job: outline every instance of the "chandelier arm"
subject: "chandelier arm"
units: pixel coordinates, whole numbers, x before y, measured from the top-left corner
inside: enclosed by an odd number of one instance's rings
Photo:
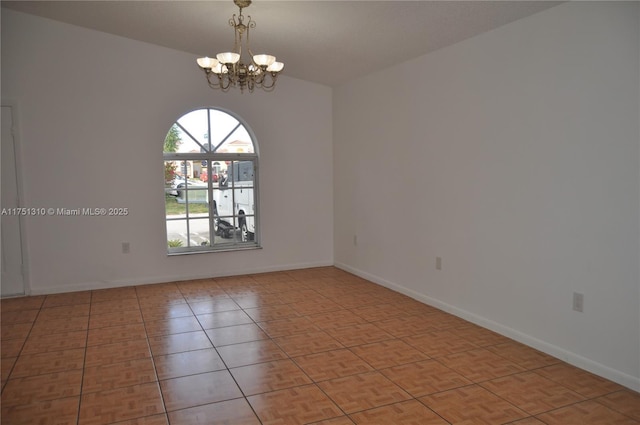
[[[247,50],[249,53],[253,62],[253,53],[251,52],[250,45],[250,29],[256,27],[256,23],[252,20],[250,15],[248,15],[248,22],[246,26],[246,44]]]
[[[223,91],[227,91],[233,84],[232,80],[228,74],[222,74],[224,75],[219,75],[219,79],[221,88]]]
[[[221,88],[220,79],[221,78],[210,70],[205,70],[205,72],[208,84],[210,88],[215,89]],[[214,81],[212,81],[212,76],[214,76],[214,75],[218,78],[218,82]]]
[[[266,84],[266,79],[267,78],[263,77],[263,81],[262,88],[269,90],[269,89],[273,89],[275,86],[277,78],[277,73],[272,72],[268,72],[271,78],[271,84]]]
[[[257,70],[254,74],[254,79],[256,84],[260,86],[262,86],[264,80],[265,74],[264,70],[260,69],[260,72],[257,72]]]
[[[218,53],[217,59],[206,58],[199,58],[198,63],[205,72],[208,84],[213,89],[220,89],[227,92],[230,87],[239,87],[242,93],[246,87],[252,93],[257,86],[269,92],[274,88],[278,74],[284,66],[281,62],[275,62],[275,57],[267,54],[260,54],[256,60],[250,46],[250,30],[256,27],[256,22],[252,20],[251,15],[243,16],[243,9],[251,4],[252,0],[233,0],[239,8],[239,14],[234,13],[228,22],[234,29],[234,45],[233,52]],[[242,62],[243,45],[246,52],[250,55],[250,59],[246,64]],[[266,71],[274,63],[274,70]]]
[[[220,89],[223,91],[227,91],[233,84],[232,80],[228,76],[227,74],[217,74],[210,71],[206,73],[208,86],[213,89]],[[215,80],[214,78],[215,75]]]

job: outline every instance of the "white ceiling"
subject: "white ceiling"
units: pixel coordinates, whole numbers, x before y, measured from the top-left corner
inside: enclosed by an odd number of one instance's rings
[[[252,5],[244,10],[244,15],[251,15],[257,25],[251,34],[251,46],[254,53],[270,53],[285,63],[284,74],[309,81],[334,86],[397,62],[402,62],[452,44],[538,12],[560,3],[549,1],[360,1],[283,1],[255,0]],[[1,1],[4,7],[191,53],[196,56],[213,56],[219,52],[231,50],[233,43],[233,30],[228,24],[229,17],[239,11],[231,0],[219,1]]]

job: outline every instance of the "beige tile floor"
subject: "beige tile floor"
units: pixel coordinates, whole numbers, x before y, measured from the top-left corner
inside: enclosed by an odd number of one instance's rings
[[[576,368],[526,346],[333,267],[2,300],[1,418],[2,424],[156,425],[225,424],[236,425],[461,424],[576,425],[599,424],[605,425],[640,424],[640,394]]]

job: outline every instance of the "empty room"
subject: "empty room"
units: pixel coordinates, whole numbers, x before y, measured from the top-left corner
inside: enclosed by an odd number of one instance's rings
[[[640,425],[640,3],[635,1],[217,1],[1,1],[2,178],[1,422],[5,424],[144,425],[303,425],[404,424]]]

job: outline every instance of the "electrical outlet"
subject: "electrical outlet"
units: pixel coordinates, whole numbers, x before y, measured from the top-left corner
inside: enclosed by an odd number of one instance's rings
[[[123,242],[122,245],[122,252],[123,254],[127,254],[130,253],[130,243],[128,242]]]
[[[583,294],[574,292],[573,295],[573,310],[579,312],[583,312],[584,304],[584,296]]]
[[[435,266],[436,266],[436,270],[442,270],[442,258],[440,257],[436,257],[436,261]]]

